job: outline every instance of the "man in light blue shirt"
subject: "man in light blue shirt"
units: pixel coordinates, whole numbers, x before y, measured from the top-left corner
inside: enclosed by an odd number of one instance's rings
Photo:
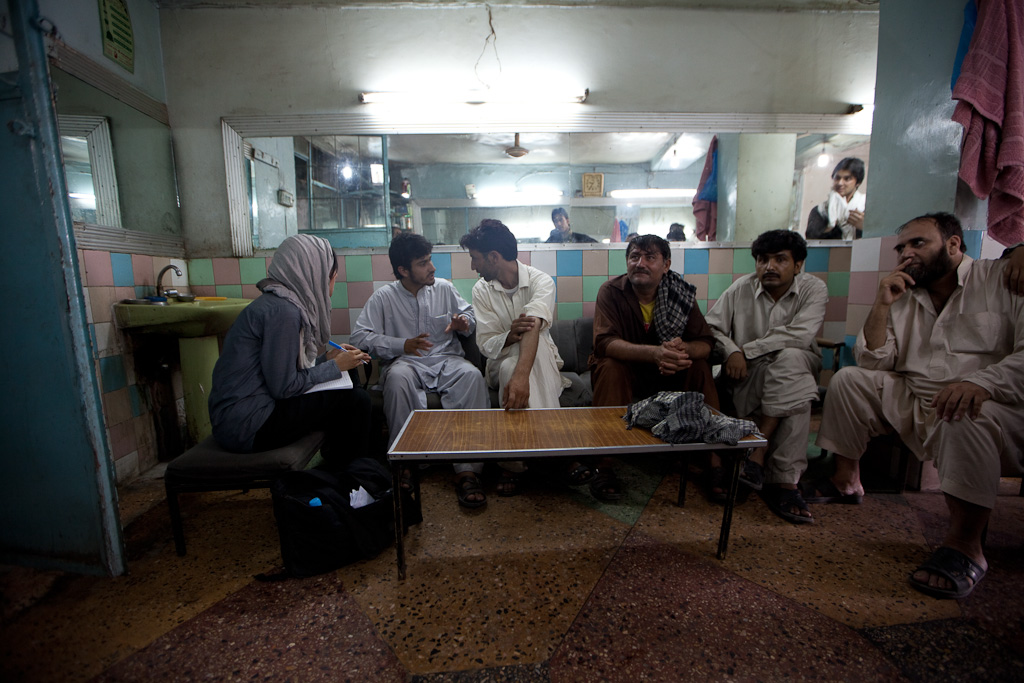
[[[455,334],[467,336],[473,333],[476,323],[472,306],[463,299],[450,281],[436,277],[431,258],[432,246],[421,234],[405,233],[395,237],[389,250],[389,256],[397,281],[375,291],[359,315],[350,342],[380,359],[385,414],[389,428],[389,445],[393,443],[409,415],[414,409],[426,409],[426,392],[440,393],[442,406],[447,409],[484,409],[489,407],[489,395],[481,371],[465,358],[463,349]],[[464,507],[479,508],[487,501],[478,476],[482,469],[482,463],[455,464],[457,498]]]

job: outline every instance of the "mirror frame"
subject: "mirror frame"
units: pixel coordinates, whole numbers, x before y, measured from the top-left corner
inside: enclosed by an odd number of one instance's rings
[[[421,112],[416,112],[422,119],[412,120],[406,114],[369,111],[365,114],[324,114],[277,116],[226,116],[221,119],[232,248],[235,257],[249,257],[254,253],[243,162],[245,137],[264,137],[334,135],[400,135],[404,133],[430,134],[548,132],[610,133],[636,131],[661,131],[673,133],[842,133],[871,135],[871,115],[867,110],[857,114],[784,114],[593,112],[579,109],[590,105],[568,105],[575,108],[556,118],[531,118],[527,115],[513,123],[503,110],[487,113],[478,108],[444,116],[446,120],[431,120]]]
[[[82,137],[86,139],[96,203],[96,224],[112,227],[122,227],[118,189],[114,164],[109,122],[104,116],[62,115],[58,114],[59,136]]]

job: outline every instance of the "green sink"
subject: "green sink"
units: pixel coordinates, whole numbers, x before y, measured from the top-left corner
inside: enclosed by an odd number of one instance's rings
[[[160,334],[182,338],[201,337],[220,334],[227,331],[241,312],[252,301],[248,299],[236,298],[215,301],[199,300],[192,302],[181,302],[173,301],[163,305],[118,303],[114,305],[115,324],[120,328],[133,333],[150,334]]]

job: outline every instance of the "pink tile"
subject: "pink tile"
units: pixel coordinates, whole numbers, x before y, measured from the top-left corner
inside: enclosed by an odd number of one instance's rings
[[[241,285],[239,261],[234,258],[213,258],[212,264],[215,285]]]
[[[899,237],[895,235],[892,235],[881,238],[880,254],[879,259],[879,271],[888,273],[895,269],[898,262],[898,257],[895,251],[895,247]]]
[[[136,436],[133,421],[129,420],[119,424],[113,425],[108,425],[111,443],[110,445],[113,458],[116,460],[136,450]]]
[[[453,279],[461,279],[476,278],[477,274],[471,267],[471,258],[467,252],[451,252],[452,276]],[[520,257],[522,256],[523,252],[520,252]]]
[[[191,292],[197,296],[216,296],[216,287],[213,285],[191,285]]]
[[[583,314],[583,317],[593,318],[595,313],[596,307],[596,302],[583,302],[582,310]]]
[[[378,281],[391,281],[395,280],[389,256],[382,254],[373,254],[371,258],[372,279]]]
[[[846,335],[857,335],[863,327],[872,307],[873,306],[867,305],[856,304],[850,303],[847,308],[846,329]]]
[[[107,393],[102,395],[103,410],[105,423],[109,426],[117,425],[132,419],[130,402],[128,394],[128,388],[124,387],[115,391]]]
[[[584,250],[582,253],[583,267],[583,276],[608,275],[608,259],[607,252],[603,250]]]
[[[374,290],[372,282],[347,282],[348,292],[348,300],[349,308],[362,308],[366,303],[372,294]]]
[[[684,279],[696,288],[696,299],[705,299],[708,295],[708,284],[709,278],[707,274],[696,274],[692,275],[687,275]]]
[[[565,303],[574,302],[581,302],[583,298],[582,287],[582,277],[578,276],[561,276],[557,278],[556,289],[557,302]]]
[[[132,299],[136,298],[136,293],[134,287],[114,287],[115,298],[115,302],[124,299]],[[155,289],[153,293],[155,294]]]
[[[522,263],[526,265],[532,265],[532,252],[528,251],[519,251],[517,259]]]
[[[825,320],[829,322],[836,321],[844,321],[846,318],[848,301],[848,297],[830,297],[826,305]]]
[[[153,261],[153,257],[149,255],[134,254],[131,256],[134,285],[146,285],[155,286],[155,277]]]
[[[338,282],[345,282],[347,279],[347,271],[346,260],[342,254],[337,254],[338,273],[336,278]],[[269,268],[271,258],[266,258],[266,264]]]
[[[331,314],[331,335],[347,335],[351,334],[351,327],[348,309],[332,309]]]
[[[850,303],[859,304],[872,304],[876,296],[878,283],[878,272],[851,272],[848,293]]]
[[[719,274],[720,273],[733,273],[733,250],[728,248],[722,249],[709,249],[709,273]]]
[[[242,284],[242,297],[248,299],[256,299],[261,295],[261,291],[257,287],[256,285],[252,285]]]
[[[84,257],[86,272],[86,281],[89,286],[113,286],[114,282],[112,272],[112,267],[109,252],[104,251],[84,250]]]

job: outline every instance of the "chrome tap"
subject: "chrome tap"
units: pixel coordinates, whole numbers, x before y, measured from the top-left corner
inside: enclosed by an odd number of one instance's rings
[[[178,277],[182,277],[182,271],[175,265],[171,264],[164,267],[160,272],[157,279],[156,292],[156,296],[163,296],[164,289],[162,283],[163,275],[169,270],[173,270]]]

